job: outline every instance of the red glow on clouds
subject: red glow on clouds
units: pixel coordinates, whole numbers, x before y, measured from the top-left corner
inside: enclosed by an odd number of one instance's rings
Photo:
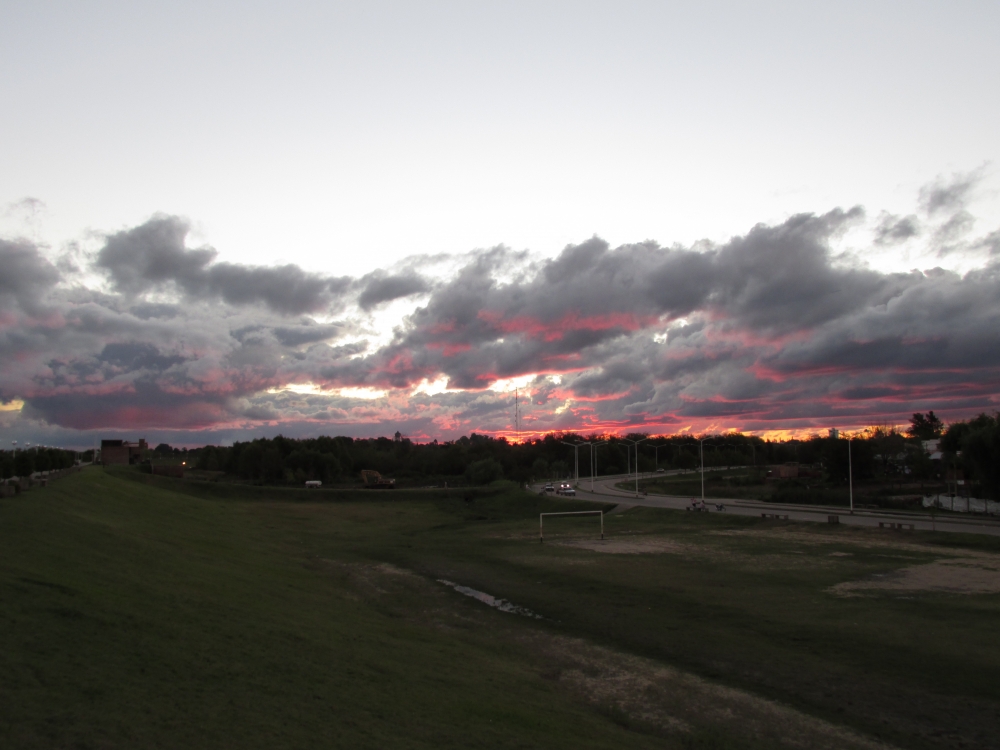
[[[705,329],[705,337],[708,342],[715,343],[733,345],[741,349],[770,349],[777,351],[792,343],[808,340],[811,335],[810,329],[802,329],[779,335],[767,335],[743,328],[712,328]]]
[[[502,312],[484,310],[479,312],[478,318],[488,324],[498,333],[523,335],[528,338],[551,342],[561,339],[567,332],[581,330],[600,331],[611,330],[634,331],[649,325],[656,317],[640,317],[630,313],[612,313],[604,315],[582,316],[575,312],[568,313],[557,320],[546,322],[527,316],[505,318]]]
[[[471,350],[471,345],[466,343],[454,343],[432,342],[425,345],[430,349],[435,350],[440,349],[444,357],[451,357]]]
[[[412,354],[408,351],[404,351],[393,356],[384,368],[385,371],[394,374],[406,373],[413,371],[413,361]]]

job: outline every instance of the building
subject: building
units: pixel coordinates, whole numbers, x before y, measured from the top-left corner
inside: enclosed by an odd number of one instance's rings
[[[799,478],[799,464],[794,462],[787,462],[787,463],[777,466],[778,477],[782,479]]]
[[[139,439],[137,445],[125,440],[101,440],[101,465],[122,465],[137,464],[141,460],[143,452],[147,450],[148,446],[145,439]]]
[[[836,428],[830,428],[828,434],[830,439],[839,439],[839,430]]]

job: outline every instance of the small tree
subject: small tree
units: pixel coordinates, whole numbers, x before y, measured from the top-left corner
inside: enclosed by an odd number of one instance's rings
[[[939,438],[942,434],[944,430],[944,425],[931,409],[926,415],[919,413],[914,413],[910,421],[910,426],[907,431],[908,436],[922,440],[928,440]]]

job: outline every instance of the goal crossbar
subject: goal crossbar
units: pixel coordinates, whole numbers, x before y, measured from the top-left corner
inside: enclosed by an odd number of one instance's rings
[[[594,510],[592,511],[560,512],[554,512],[540,513],[539,519],[540,525],[540,543],[544,542],[543,524],[545,516],[565,516],[588,515],[600,515],[601,538],[603,541],[604,537],[603,517],[604,511],[600,510]]]

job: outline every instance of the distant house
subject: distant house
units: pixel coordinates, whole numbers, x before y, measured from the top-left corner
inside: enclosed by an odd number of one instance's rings
[[[934,439],[930,440],[925,440],[921,441],[922,447],[932,460],[940,460],[942,457],[942,453],[940,449],[940,439]]]
[[[106,465],[122,465],[137,464],[141,460],[143,451],[148,450],[146,439],[139,439],[137,445],[125,440],[101,440],[101,464]]]
[[[784,464],[777,466],[778,477],[783,479],[799,477],[799,464],[795,462],[789,462]]]

